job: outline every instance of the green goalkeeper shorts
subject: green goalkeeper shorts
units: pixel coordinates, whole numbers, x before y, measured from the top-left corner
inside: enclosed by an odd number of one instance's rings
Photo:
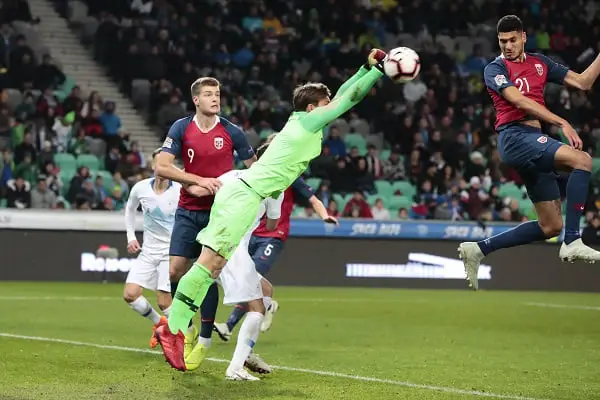
[[[208,225],[198,233],[196,240],[202,245],[210,248],[226,259],[229,260],[242,239],[251,227],[259,211],[262,198],[239,179],[222,186],[216,194],[211,210]]]

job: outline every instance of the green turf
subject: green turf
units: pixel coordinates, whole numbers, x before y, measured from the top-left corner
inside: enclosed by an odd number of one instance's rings
[[[0,399],[195,399],[361,399],[461,399],[524,397],[538,399],[600,399],[600,296],[589,294],[390,290],[368,289],[278,288],[275,294],[281,305],[272,330],[260,337],[256,351],[275,365],[359,376],[359,380],[341,376],[326,376],[308,372],[277,370],[260,382],[228,382],[223,379],[226,363],[210,361],[193,373],[180,373],[170,369],[159,354],[80,346],[73,344],[0,337]],[[151,324],[135,314],[120,299],[121,285],[32,283],[0,283],[0,332],[146,350]],[[210,357],[228,360],[234,348],[233,343],[222,343],[215,337]],[[529,302],[567,306],[562,308],[531,306]],[[230,309],[221,306],[219,315],[222,320]],[[65,297],[87,297],[81,300],[69,300]],[[482,398],[481,391],[493,396]],[[430,386],[445,388],[445,393]],[[378,378],[374,382],[363,378]]]

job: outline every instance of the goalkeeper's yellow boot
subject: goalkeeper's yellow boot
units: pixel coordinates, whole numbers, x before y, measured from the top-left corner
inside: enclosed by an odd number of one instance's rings
[[[188,357],[191,353],[196,345],[198,341],[199,332],[195,325],[192,324],[187,330],[185,334],[184,351],[184,359]]]
[[[198,343],[191,352],[185,359],[186,370],[191,371],[195,370],[201,365],[205,358],[208,352],[209,348],[205,347],[203,343]]]

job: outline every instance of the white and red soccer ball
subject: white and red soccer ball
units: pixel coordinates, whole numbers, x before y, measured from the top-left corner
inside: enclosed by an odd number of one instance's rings
[[[398,47],[389,51],[383,65],[384,72],[394,83],[403,83],[413,80],[420,73],[420,56],[413,50],[406,47]]]

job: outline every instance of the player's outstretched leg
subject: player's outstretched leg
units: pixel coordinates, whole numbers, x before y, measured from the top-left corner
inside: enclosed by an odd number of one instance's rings
[[[131,283],[126,283],[123,296],[124,301],[128,304],[130,308],[143,317],[147,318],[153,322],[153,333],[150,342],[150,346],[152,347],[156,346],[154,334],[156,330],[160,325],[161,321],[161,316],[152,306],[142,294],[143,290],[141,286]],[[167,321],[164,319],[163,323]]]
[[[501,249],[513,247],[530,243],[546,239],[547,235],[542,229],[538,221],[536,220],[522,223],[514,228],[499,234],[478,242],[464,242],[460,244],[458,248],[459,256],[463,261],[469,286],[476,290],[478,289],[478,273],[480,264],[483,258],[492,252]]]
[[[589,183],[591,174],[592,162],[591,158],[587,153],[564,146],[562,146],[556,153],[556,160],[558,165],[567,165],[571,167],[572,171],[569,177],[566,188],[566,203],[565,232],[564,239],[559,252],[560,259],[564,262],[573,262],[580,260],[590,263],[594,263],[600,260],[600,253],[584,244],[580,236],[580,220],[583,213],[588,194]]]
[[[232,380],[246,380],[255,381],[260,379],[253,376],[246,371],[244,367],[257,340],[260,333],[260,328],[264,315],[265,309],[261,298],[257,300],[253,300],[248,303],[249,310],[240,329],[236,346],[231,362],[226,371],[226,378]],[[268,371],[263,371],[263,373],[270,372],[270,367]]]

